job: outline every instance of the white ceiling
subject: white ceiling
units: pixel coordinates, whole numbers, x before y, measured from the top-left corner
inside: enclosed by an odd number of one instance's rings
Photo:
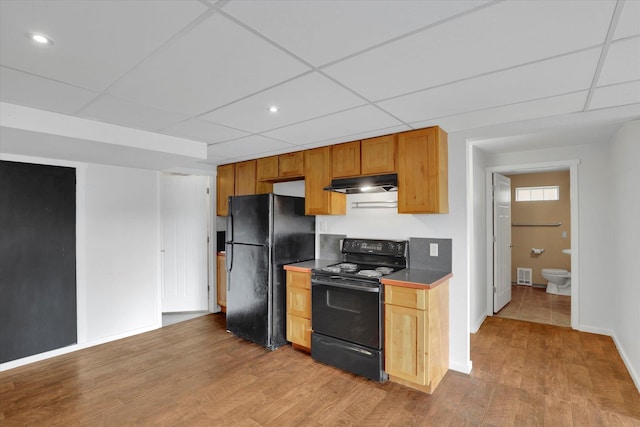
[[[207,159],[193,159],[189,167],[206,170],[214,165],[438,124],[448,132],[467,131],[491,126],[589,114],[593,127],[602,111],[604,131],[579,133],[581,137],[610,135],[611,123],[640,117],[640,0],[468,1],[425,0],[365,1],[137,0],[0,0],[0,101],[173,137],[207,143]],[[0,151],[34,155],[38,144],[7,143],[0,142]],[[52,46],[36,46],[25,34],[35,31],[45,33],[55,41]],[[524,136],[487,144],[487,149],[509,149],[510,140],[522,150]],[[0,132],[2,138],[29,138],[29,132]],[[116,151],[103,154],[109,163],[118,163]],[[280,112],[269,113],[270,105],[278,105]],[[161,165],[167,167],[167,155],[163,152]],[[50,146],[45,155],[56,157]],[[121,164],[131,165],[130,157]]]

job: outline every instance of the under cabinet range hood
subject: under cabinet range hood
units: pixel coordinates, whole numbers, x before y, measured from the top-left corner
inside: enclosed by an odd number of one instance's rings
[[[362,193],[388,192],[393,191],[397,191],[397,174],[387,174],[383,175],[365,176],[333,179],[330,185],[324,188],[324,190],[349,194]]]

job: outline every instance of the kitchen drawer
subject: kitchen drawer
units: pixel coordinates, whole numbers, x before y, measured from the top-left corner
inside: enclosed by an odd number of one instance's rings
[[[420,289],[405,287],[390,285],[385,285],[385,304],[417,309],[422,310],[426,310],[427,299],[428,295],[426,289]]]
[[[287,270],[286,275],[286,281],[287,285],[300,288],[311,289],[311,277],[310,273],[302,272]]]

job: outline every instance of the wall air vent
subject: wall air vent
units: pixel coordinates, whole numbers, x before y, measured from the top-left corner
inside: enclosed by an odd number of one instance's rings
[[[532,269],[530,268],[517,268],[517,284],[520,285],[526,285],[531,286],[532,284]]]

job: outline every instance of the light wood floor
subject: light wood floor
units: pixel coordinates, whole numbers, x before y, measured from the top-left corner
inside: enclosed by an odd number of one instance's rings
[[[139,335],[0,373],[0,424],[4,426],[87,425],[94,426],[143,425],[190,426],[341,425],[522,426],[529,425],[570,426],[640,426],[640,397],[610,338],[552,326],[494,317],[487,319],[478,333],[471,336],[472,375],[465,375],[449,371],[433,395],[424,394],[393,383],[377,384],[313,361],[308,355],[287,347],[271,352],[226,333],[223,314],[204,316]]]
[[[512,285],[512,300],[495,315],[501,317],[547,324],[570,327],[571,325],[571,297],[567,296],[550,294],[546,293],[546,289],[538,287],[516,285]]]

